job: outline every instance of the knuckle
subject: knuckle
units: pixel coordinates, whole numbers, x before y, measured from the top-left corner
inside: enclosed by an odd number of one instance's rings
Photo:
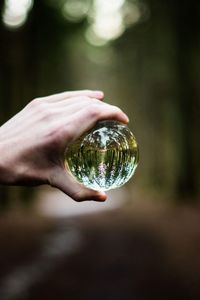
[[[47,103],[43,101],[40,100],[42,99],[37,99],[35,100],[34,100],[32,108],[34,109],[35,113],[37,113],[40,119],[46,121],[50,121],[52,118],[54,114],[54,112],[50,105]]]
[[[37,107],[41,102],[41,98],[36,98],[32,100],[29,104],[31,107]]]
[[[39,120],[45,122],[45,123],[49,122],[51,123],[54,119],[56,114],[57,114],[55,110],[47,103],[43,101],[41,101],[37,99],[37,100],[32,103],[31,109],[35,115],[37,115]]]
[[[55,187],[56,188],[57,187],[56,182],[56,177],[55,173],[51,172],[50,173],[48,177],[48,183],[51,187]]]
[[[101,111],[100,110],[99,105],[95,104],[91,104],[89,107],[88,109],[87,107],[88,113],[90,118],[96,119],[97,118],[101,115]]]
[[[38,112],[42,112],[46,111],[47,104],[43,101],[42,100],[41,98],[36,98],[30,102],[31,109],[33,109],[37,112],[40,113]]]
[[[118,115],[122,113],[122,111],[119,107],[115,106],[111,106],[113,114],[116,115]]]
[[[86,200],[86,199],[83,195],[82,196],[80,191],[79,191],[74,193],[73,192],[72,198],[77,202],[82,202]]]

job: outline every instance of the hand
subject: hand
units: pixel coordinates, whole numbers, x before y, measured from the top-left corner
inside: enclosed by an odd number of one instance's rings
[[[0,184],[11,185],[33,185],[48,184],[59,189],[77,201],[90,200],[102,201],[106,200],[106,194],[89,189],[78,183],[65,168],[64,163],[64,152],[68,144],[80,137],[83,133],[93,127],[98,120],[113,119],[124,123],[128,123],[128,117],[117,107],[107,104],[102,101],[103,97],[103,93],[98,91],[85,91],[66,92],[42,98],[38,98],[32,101],[21,111],[0,128]]]

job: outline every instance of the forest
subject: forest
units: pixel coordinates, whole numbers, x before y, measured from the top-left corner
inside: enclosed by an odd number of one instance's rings
[[[80,299],[158,299],[163,300],[184,299],[197,300],[200,296],[200,289],[198,284],[200,277],[200,206],[200,145],[199,140],[200,94],[200,3],[195,0],[188,1],[146,0],[19,0],[0,1],[0,127],[33,99],[69,90],[91,89],[104,91],[106,102],[120,107],[128,114],[130,121],[129,127],[133,132],[139,144],[140,160],[135,176],[122,188],[111,191],[104,207],[89,203],[75,204],[63,194],[48,187],[13,187],[0,186],[0,249],[0,292],[2,300],[17,299]]]

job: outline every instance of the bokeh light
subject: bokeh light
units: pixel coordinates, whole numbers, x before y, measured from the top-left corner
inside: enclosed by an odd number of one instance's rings
[[[131,2],[124,0],[118,0],[114,1],[114,0],[109,1],[103,0],[94,0],[93,4],[88,16],[89,27],[86,31],[85,36],[87,41],[91,44],[95,46],[103,46],[111,41],[115,40],[121,36],[125,31],[127,27],[136,23],[140,20],[141,15],[139,3],[137,1]]]
[[[49,4],[60,11],[67,22],[78,23],[85,19],[87,22],[84,35],[87,42],[94,46],[103,46],[121,37],[127,28],[134,25],[140,21],[143,14],[142,8],[145,4],[136,0],[132,1],[128,0],[109,0],[111,1],[103,0],[63,0],[61,1],[50,1]],[[2,17],[3,22],[5,26],[11,29],[15,29],[23,26],[27,20],[28,15],[33,5],[33,0],[5,0]]]
[[[89,10],[90,6],[90,2],[86,0],[85,1],[77,0],[67,0],[62,7],[62,12],[64,16],[68,21],[73,22],[80,22],[87,14]]]
[[[126,3],[123,8],[124,20],[125,23],[127,27],[135,24],[139,21],[142,15],[141,9],[141,5],[140,8],[137,3],[126,2]],[[142,6],[145,7],[146,9],[146,6]]]
[[[12,28],[16,28],[20,27],[26,22],[28,14],[33,5],[33,0],[6,0],[4,5],[3,16],[3,22],[5,26]]]

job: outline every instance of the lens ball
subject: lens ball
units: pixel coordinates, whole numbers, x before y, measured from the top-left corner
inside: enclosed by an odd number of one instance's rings
[[[91,189],[99,191],[105,191],[119,187],[123,185],[133,176],[139,160],[139,152],[137,142],[133,134],[127,126],[116,121],[107,120],[98,122],[95,127],[81,137],[67,148],[65,154],[65,163],[66,167],[76,179],[79,182]]]

